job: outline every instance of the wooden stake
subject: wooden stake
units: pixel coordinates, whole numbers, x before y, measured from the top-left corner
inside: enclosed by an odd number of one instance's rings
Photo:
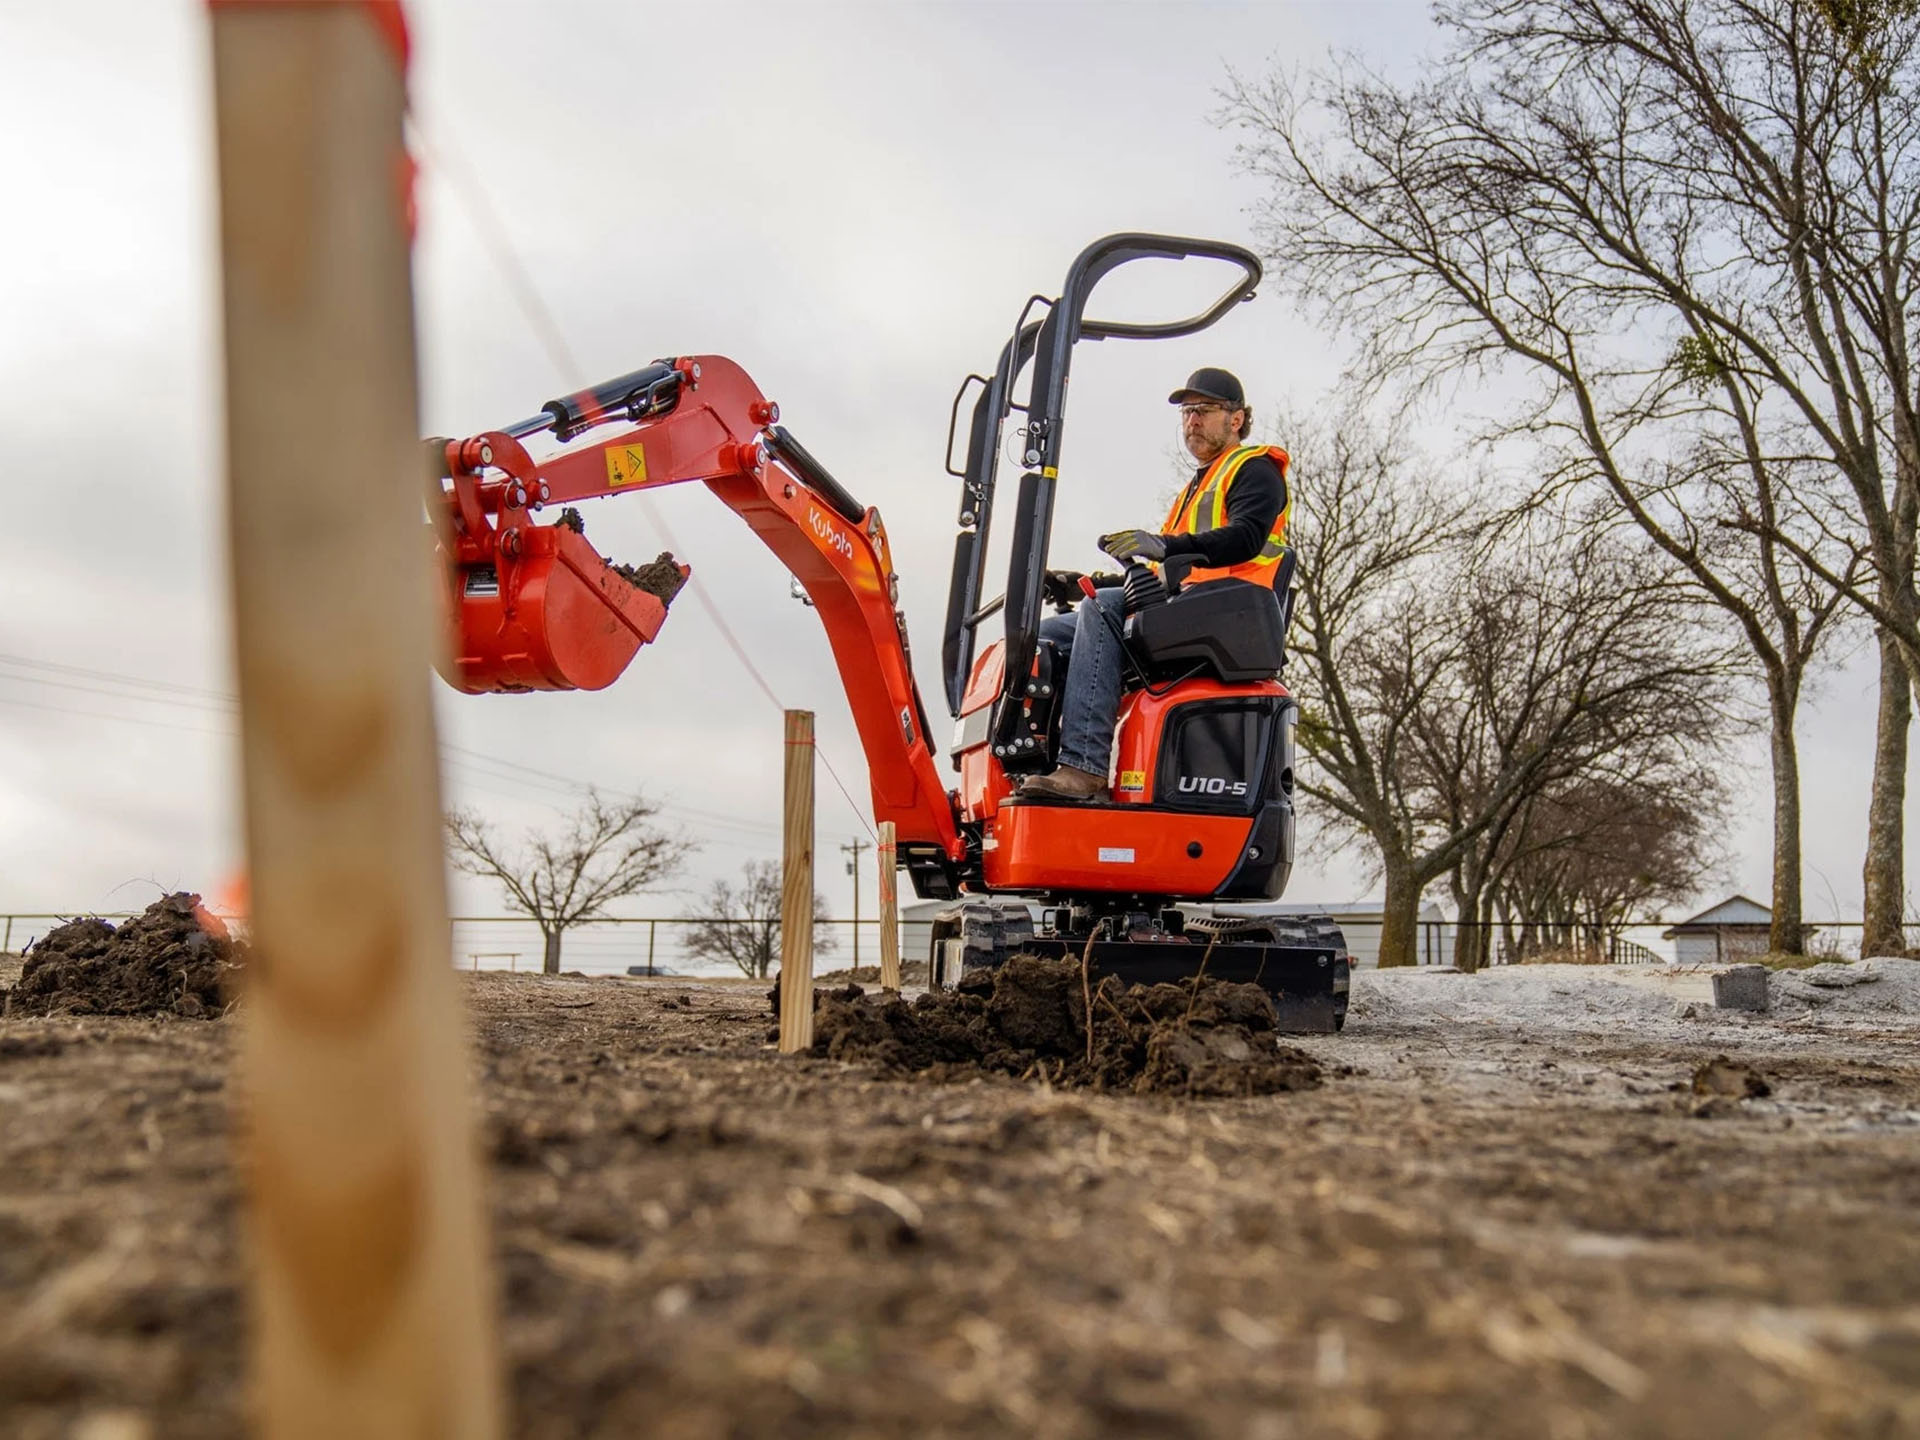
[[[447,908],[430,678],[437,623],[417,482],[416,381],[402,121],[405,82],[395,34],[372,5],[217,4],[212,19],[223,268],[229,516],[246,834],[256,955],[239,1024],[240,1165],[248,1193],[255,1429],[268,1437],[493,1437],[500,1431],[493,1314]]]
[[[901,986],[898,920],[898,894],[896,860],[896,827],[894,822],[884,820],[878,827],[878,854],[881,963],[880,968],[882,990],[888,992],[898,992]]]
[[[792,709],[785,712],[785,753],[780,993],[780,1051],[794,1054],[810,1049],[813,1037],[812,976],[814,875],[813,870],[814,822],[814,713]]]

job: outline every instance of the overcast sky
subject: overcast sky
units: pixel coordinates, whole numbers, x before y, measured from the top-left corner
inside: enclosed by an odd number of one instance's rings
[[[1250,191],[1213,116],[1226,67],[1311,64],[1339,45],[1400,66],[1433,41],[1423,3],[591,4],[413,2],[415,116],[427,141],[416,262],[424,432],[466,434],[528,415],[552,395],[673,353],[725,353],[748,369],[803,443],[889,523],[929,710],[944,712],[936,661],[957,494],[939,453],[955,385],[990,364],[1027,295],[1055,291],[1075,252],[1102,233],[1137,228],[1249,241]],[[239,866],[223,548],[210,94],[205,16],[190,0],[0,5],[0,166],[10,197],[0,229],[0,410],[9,451],[0,484],[13,537],[0,566],[0,912],[134,908],[162,887],[213,890]],[[779,852],[780,717],[696,605],[682,603],[619,684],[602,693],[464,698],[438,686],[449,795],[512,828],[554,822],[584,782],[656,795],[702,843],[685,888]],[[1177,438],[1165,392],[1197,364],[1236,369],[1259,407],[1313,403],[1335,383],[1340,346],[1265,296],[1202,336],[1166,344],[1085,346],[1076,357],[1053,551],[1056,563],[1094,568],[1094,534],[1160,518]],[[866,776],[824,635],[774,559],[702,486],[651,492],[676,541],[784,704],[816,710],[823,752],[860,802]],[[1830,670],[1801,716],[1809,912],[1856,916],[1875,676],[1858,661]],[[1769,828],[1764,750],[1743,751],[1746,804],[1721,885],[1767,899]],[[542,297],[582,374],[566,374],[536,339],[485,237],[488,214]],[[613,559],[646,560],[663,546],[638,505],[623,497],[588,506],[588,536]],[[836,915],[849,905],[836,847],[866,832],[825,773],[819,785],[820,880]],[[1289,893],[1300,900],[1348,900],[1367,888],[1358,861],[1305,853]],[[1210,274],[1192,284],[1157,277],[1114,301],[1143,313],[1219,288]],[[460,879],[455,909],[497,914],[498,896]],[[350,418],[318,414],[290,444],[321,444]],[[686,895],[635,899],[630,914],[677,914]]]

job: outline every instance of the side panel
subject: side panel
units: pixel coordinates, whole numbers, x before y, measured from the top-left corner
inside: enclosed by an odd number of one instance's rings
[[[1130,893],[1183,898],[1212,897],[1240,862],[1253,824],[1251,818],[1197,814],[1179,815],[1127,806],[1066,806],[1019,803],[1002,805],[985,827],[983,838],[983,875],[989,890]]]
[[[1182,683],[1160,696],[1141,689],[1124,695],[1119,716],[1117,758],[1113,790],[1114,802],[1124,805],[1152,805],[1160,792],[1163,736],[1170,717],[1180,707],[1195,702],[1250,699],[1277,702],[1287,698],[1288,692],[1277,682],[1227,686],[1211,680],[1197,679]],[[1177,794],[1177,778],[1169,786]]]

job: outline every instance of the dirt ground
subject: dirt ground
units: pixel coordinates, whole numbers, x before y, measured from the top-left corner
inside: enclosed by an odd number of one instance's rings
[[[1588,973],[1529,977],[1565,1023],[1504,1013],[1488,977],[1361,973],[1344,1035],[1294,1038],[1321,1066],[1319,1086],[1290,1093],[1210,1100],[1055,1090],[1000,1077],[944,1085],[770,1052],[762,986],[494,975],[468,978],[515,1436],[1551,1437],[1888,1437],[1920,1434],[1920,1033],[1914,1021],[1676,1014],[1676,999]],[[97,1439],[241,1434],[243,1305],[225,1073],[234,1022],[167,1018],[12,1018],[0,1023],[0,1435]]]

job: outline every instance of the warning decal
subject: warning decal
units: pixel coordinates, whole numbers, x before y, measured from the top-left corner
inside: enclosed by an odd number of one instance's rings
[[[1131,792],[1143,791],[1145,787],[1145,770],[1124,770],[1120,772],[1118,789],[1122,791]]]
[[[604,453],[609,486],[617,487],[646,483],[647,473],[645,451],[639,444],[625,444],[607,447]]]

